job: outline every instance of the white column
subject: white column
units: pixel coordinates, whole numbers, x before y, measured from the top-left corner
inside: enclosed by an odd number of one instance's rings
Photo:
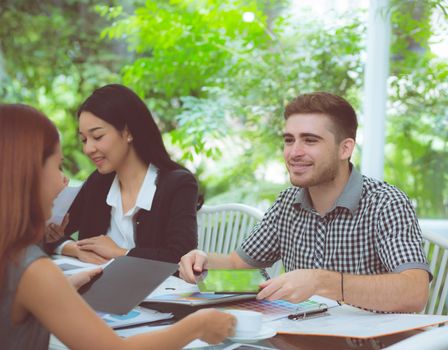
[[[361,161],[361,170],[363,174],[382,180],[384,173],[384,157],[385,127],[387,92],[387,81],[389,70],[390,23],[389,0],[370,0],[367,34],[367,58],[365,70],[365,89],[364,108],[363,131],[363,141]]]

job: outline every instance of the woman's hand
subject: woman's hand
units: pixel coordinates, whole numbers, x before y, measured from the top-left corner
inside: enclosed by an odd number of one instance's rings
[[[76,242],[82,253],[82,251],[88,252],[92,252],[106,259],[110,259],[126,255],[127,250],[120,247],[108,236],[104,235],[94,237],[90,238],[81,240]]]
[[[217,344],[221,342],[225,339],[234,335],[236,323],[236,319],[233,315],[213,309],[202,309],[188,316],[194,324],[198,325],[200,333],[199,338],[200,339],[210,344]]]
[[[57,241],[61,239],[64,235],[64,233],[65,229],[69,222],[69,214],[67,213],[64,217],[62,222],[61,225],[59,225],[52,223],[46,226],[45,231],[45,242],[48,243],[52,243]]]
[[[87,263],[98,264],[102,264],[106,263],[109,259],[106,259],[99,255],[93,252],[85,250],[81,250],[75,241],[71,241],[66,243],[62,250],[62,255],[74,257],[82,261]]]
[[[68,277],[69,282],[73,285],[75,289],[78,289],[92,280],[95,276],[99,275],[103,271],[102,268],[95,268],[95,269],[82,272],[69,276]]]
[[[94,252],[81,250],[80,248],[77,248],[77,258],[81,261],[88,263],[94,264],[98,264],[98,265],[107,263],[110,259],[103,258],[103,257],[95,253]]]

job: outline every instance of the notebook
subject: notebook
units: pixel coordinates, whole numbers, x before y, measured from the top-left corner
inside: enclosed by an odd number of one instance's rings
[[[154,296],[155,297],[145,298],[145,302],[151,303],[170,304],[178,305],[197,306],[202,306],[215,305],[232,302],[238,302],[236,301],[255,299],[256,294],[218,294],[212,293],[190,292],[185,293],[177,293]]]
[[[164,262],[127,256],[123,256],[115,259],[103,269],[103,273],[84,286],[80,288],[79,292],[90,306],[95,310],[113,314],[122,315],[129,313],[135,307],[150,293],[178,269],[178,265]]]

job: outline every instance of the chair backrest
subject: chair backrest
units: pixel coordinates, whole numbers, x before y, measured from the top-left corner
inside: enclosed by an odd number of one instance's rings
[[[205,204],[197,213],[198,227],[198,248],[206,252],[211,253],[229,254],[241,245],[242,241],[249,235],[252,229],[263,217],[263,212],[256,208],[247,205],[236,203],[229,203],[210,206]],[[282,268],[281,262],[276,262],[272,268],[268,269],[268,273],[273,277],[279,274]]]
[[[424,251],[427,257],[433,277],[430,287],[430,293],[428,301],[424,311],[427,314],[448,314],[447,298],[448,292],[448,235],[444,235],[437,233],[430,232],[423,230],[424,246]]]
[[[233,203],[210,206],[204,205],[198,212],[197,216],[198,222],[198,248],[206,252],[210,252],[228,254],[237,248],[242,242],[244,238],[248,235],[255,224],[262,219],[263,213],[257,209],[246,205]]]

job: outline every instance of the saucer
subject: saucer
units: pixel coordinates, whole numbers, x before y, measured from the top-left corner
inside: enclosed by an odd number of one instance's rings
[[[259,333],[255,336],[248,338],[240,337],[236,336],[230,337],[229,338],[232,342],[239,343],[250,343],[270,338],[276,335],[276,330],[271,327],[267,326],[263,326]]]

